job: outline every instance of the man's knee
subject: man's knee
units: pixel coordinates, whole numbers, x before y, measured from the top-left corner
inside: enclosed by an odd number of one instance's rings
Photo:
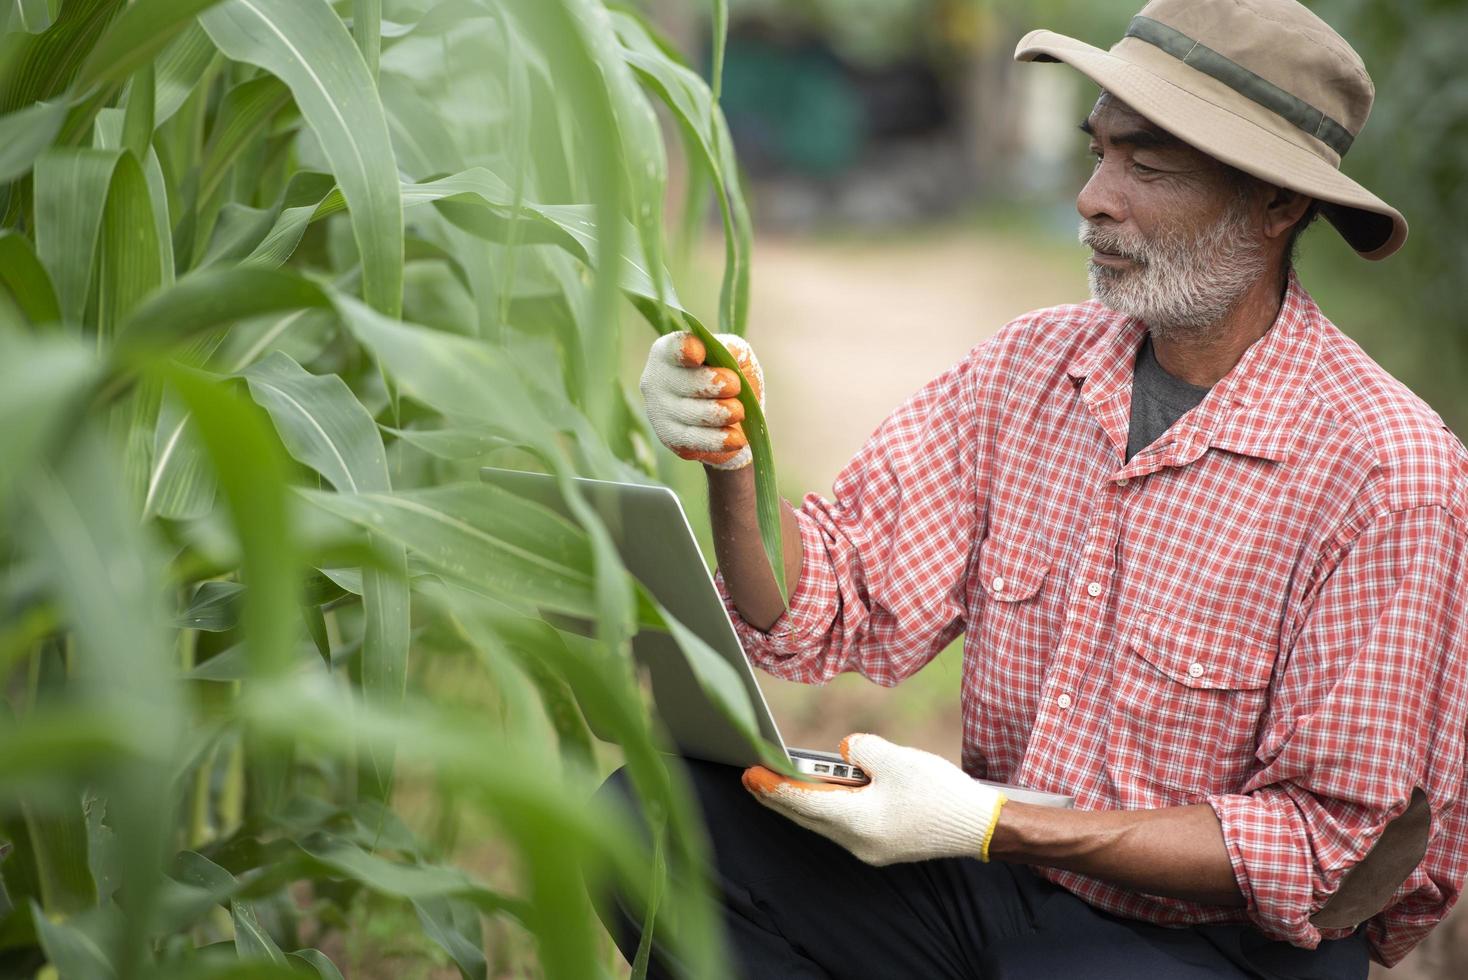
[[[707,826],[711,836],[717,838],[719,828],[729,816],[761,807],[744,789],[740,780],[740,770],[735,767],[693,760],[682,760],[681,767],[692,802],[696,811],[693,815]],[[646,830],[647,820],[644,802],[626,766],[613,772],[593,796],[594,803],[621,810],[630,814],[638,826]],[[670,760],[670,767],[681,765],[675,760]]]

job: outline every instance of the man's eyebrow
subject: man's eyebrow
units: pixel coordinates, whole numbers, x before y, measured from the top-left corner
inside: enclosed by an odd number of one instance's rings
[[[1165,149],[1180,145],[1181,141],[1171,134],[1159,129],[1138,127],[1134,129],[1108,134],[1108,140],[1112,145],[1127,146],[1137,149]],[[1079,125],[1080,131],[1093,139],[1099,139],[1089,117]]]

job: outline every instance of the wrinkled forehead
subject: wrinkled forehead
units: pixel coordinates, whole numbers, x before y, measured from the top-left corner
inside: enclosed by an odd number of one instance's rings
[[[1193,168],[1235,175],[1238,171],[1207,153],[1184,141],[1138,112],[1126,102],[1103,89],[1081,128],[1095,138],[1117,144],[1163,151],[1183,159]]]
[[[1127,132],[1145,132],[1162,141],[1176,143],[1183,147],[1188,145],[1135,110],[1127,103],[1106,90],[1102,90],[1085,121],[1093,128],[1105,127]]]

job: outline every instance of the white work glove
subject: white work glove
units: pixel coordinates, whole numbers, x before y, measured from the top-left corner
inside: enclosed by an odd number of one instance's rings
[[[760,802],[806,828],[831,839],[868,864],[877,865],[950,857],[972,857],[987,862],[989,844],[1006,798],[1002,792],[974,780],[949,761],[925,751],[897,745],[871,734],[852,734],[841,742],[842,757],[863,769],[872,781],[864,786],[797,781],[758,765],[745,771],[742,783]]]
[[[719,469],[732,470],[747,466],[753,459],[741,424],[746,414],[737,397],[741,389],[740,376],[730,369],[705,366],[706,346],[690,332],[673,332],[653,342],[640,383],[648,417],[656,436],[671,450],[684,459],[697,460]],[[763,408],[763,374],[749,343],[734,334],[715,335],[735,358]]]

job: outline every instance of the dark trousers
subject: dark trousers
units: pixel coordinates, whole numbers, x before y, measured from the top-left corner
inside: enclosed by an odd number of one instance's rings
[[[756,980],[783,978],[987,978],[1044,980],[1254,977],[1365,980],[1369,955],[1363,933],[1306,950],[1269,940],[1249,925],[1167,928],[1108,915],[1019,865],[954,858],[876,868],[865,864],[840,847],[761,806],[742,788],[738,769],[691,761],[687,767],[714,848],[716,883],[738,975]],[[640,920],[619,896],[598,902],[602,917],[629,963],[637,950]],[[685,977],[655,942],[651,977]],[[630,797],[621,771],[599,793],[628,807]]]

